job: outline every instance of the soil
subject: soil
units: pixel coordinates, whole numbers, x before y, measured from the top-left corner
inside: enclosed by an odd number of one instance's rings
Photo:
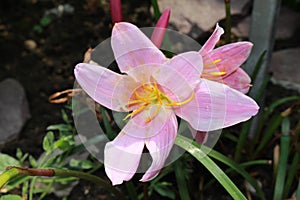
[[[22,146],[22,150],[36,156],[42,152],[41,145],[41,141],[45,133],[45,128],[49,125],[61,122],[61,109],[65,106],[60,104],[52,104],[48,102],[48,98],[53,93],[67,89],[73,88],[74,79],[73,72],[74,66],[78,63],[83,61],[83,56],[85,52],[89,47],[93,47],[110,36],[112,26],[109,11],[109,4],[105,1],[52,1],[48,0],[42,1],[26,1],[9,0],[5,1],[1,1],[0,16],[0,49],[1,57],[0,80],[10,77],[14,78],[20,82],[25,88],[30,106],[32,118],[26,125],[19,138],[14,142],[9,144],[1,151],[13,154],[17,147]],[[152,19],[149,12],[149,4],[136,1],[124,2],[124,16],[128,16],[127,21],[138,21],[143,22],[143,25],[149,25]],[[74,7],[74,14],[66,14],[59,18],[55,16],[49,25],[43,27],[40,22],[44,14],[48,10],[67,3]],[[43,30],[39,32],[34,29],[38,24]]]
[[[0,76],[0,80],[10,77],[19,81],[25,88],[30,106],[31,118],[27,123],[20,134],[18,139],[7,144],[1,150],[2,153],[7,153],[14,156],[17,148],[21,148],[23,152],[27,152],[37,158],[43,152],[42,147],[42,140],[45,134],[46,127],[50,125],[62,122],[61,111],[65,105],[63,104],[53,104],[49,103],[48,99],[51,94],[67,89],[73,88],[74,79],[73,72],[74,67],[77,63],[82,62],[84,53],[89,47],[93,47],[110,36],[112,26],[109,11],[109,6],[108,1],[90,0],[81,1],[71,0],[59,0],[55,1],[49,0],[28,0],[24,1],[12,0],[2,0],[0,3],[0,53],[1,57]],[[150,1],[127,0],[123,2],[123,12],[125,20],[133,23],[140,27],[152,25],[154,20],[150,14]],[[83,199],[87,200],[104,199],[111,199],[107,193],[93,184],[81,180],[79,185],[75,187],[70,195],[69,199]],[[75,8],[74,13],[64,15],[60,17],[53,18],[49,24],[43,26],[41,20],[46,11],[66,3],[71,5]],[[283,94],[290,95],[296,92],[283,90],[278,93],[278,87],[270,85],[270,91],[267,95],[268,101],[278,98]],[[226,193],[223,188],[217,186],[217,189],[222,191],[219,197]],[[56,199],[54,195],[49,195],[46,199]],[[103,176],[103,170],[96,174]],[[273,97],[274,92],[280,96]],[[42,30],[36,30],[38,25]],[[220,198],[221,199],[228,199],[228,197]]]

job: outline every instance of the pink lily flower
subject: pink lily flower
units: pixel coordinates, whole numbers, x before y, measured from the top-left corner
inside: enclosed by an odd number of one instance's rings
[[[208,40],[199,51],[200,55],[202,55],[204,61],[202,78],[219,82],[227,85],[245,94],[249,91],[251,79],[244,70],[239,67],[245,62],[248,57],[251,51],[253,44],[249,42],[238,42],[225,45],[215,49],[214,48],[216,44],[219,40],[224,31],[217,23],[215,30]]]
[[[166,29],[168,26],[168,24],[170,16],[170,10],[168,7],[162,14],[157,22],[157,23],[151,37],[151,41],[153,42],[156,47],[160,48],[161,45],[165,34]]]
[[[110,7],[112,20],[113,24],[123,21],[123,18],[121,4],[121,0],[110,0]]]
[[[221,27],[217,24],[215,29],[213,33],[207,41],[200,50],[199,52],[203,57],[203,72],[201,77],[210,80],[225,84],[245,94],[249,91],[251,79],[248,75],[244,70],[240,68],[240,65],[243,64],[248,57],[251,51],[253,44],[249,42],[238,42],[225,45],[215,49],[214,48],[224,31]],[[205,143],[207,139],[208,133],[204,131],[196,131],[190,127],[191,131],[194,136],[196,141],[201,144]]]
[[[121,22],[114,25],[112,32],[111,44],[117,64],[122,75],[100,66],[83,63],[78,64],[75,69],[76,80],[92,99],[102,105],[117,112],[129,112],[125,119],[130,119],[115,139],[107,143],[104,150],[104,160],[105,170],[113,185],[120,184],[131,179],[137,170],[144,147],[146,146],[152,158],[152,163],[140,181],[148,181],[156,177],[163,166],[174,143],[178,126],[176,115],[188,122],[190,126],[196,130],[203,131],[217,130],[247,120],[258,112],[258,105],[249,97],[223,84],[201,78],[203,61],[201,55],[197,52],[188,52],[177,55],[168,60],[161,51],[135,26],[129,23]]]

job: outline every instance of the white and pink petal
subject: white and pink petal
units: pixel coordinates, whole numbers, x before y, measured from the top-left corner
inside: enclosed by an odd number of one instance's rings
[[[203,79],[197,87],[195,91],[195,98],[190,102],[175,109],[176,114],[180,117],[187,121],[193,128],[199,131],[211,131],[221,129],[247,120],[253,116],[257,114],[259,108],[255,101],[249,97],[223,84],[216,82]]]
[[[245,62],[249,55],[251,51],[253,44],[249,42],[238,42],[236,43],[228,44],[220,47],[209,52],[203,56],[204,68],[204,72],[209,72],[213,71],[226,72],[225,76],[229,75],[236,70]]]
[[[141,139],[147,139],[153,137],[157,135],[163,130],[169,119],[174,117],[175,113],[169,107],[161,106],[157,104],[151,104],[146,107],[143,110],[132,117],[130,119],[127,124],[126,124],[122,130],[125,134],[130,136],[133,137]]]
[[[148,181],[156,177],[160,171],[164,166],[166,160],[173,146],[176,137],[177,131],[178,126],[176,117],[175,115],[171,115],[168,119],[164,126],[158,134],[153,137],[146,139],[145,142],[146,146],[149,151],[152,158],[152,163],[140,181],[144,181],[142,182]]]
[[[121,131],[118,136],[111,142],[107,143],[104,150],[104,160],[105,172],[112,182],[113,185],[121,184],[125,181],[130,180],[136,172],[138,167],[144,146],[144,140],[139,138],[132,137],[128,135]]]
[[[115,59],[116,59],[118,65],[121,72],[125,73],[131,69],[145,64],[149,64],[153,63],[156,64],[160,64],[166,61],[166,57],[164,55],[151,41],[145,34],[141,32],[141,30],[134,25],[129,23],[123,22],[114,24],[116,25],[113,28],[111,41]]]
[[[216,23],[216,27],[214,31],[210,37],[202,47],[199,52],[202,56],[203,56],[214,49],[215,46],[220,39],[221,36],[224,32],[223,28],[222,28],[217,24]]]
[[[165,65],[161,65],[157,70],[152,73],[152,78],[156,81],[163,93],[167,94],[167,96],[171,98],[174,102],[183,102],[187,100],[192,96],[194,92],[193,88],[195,87],[195,84],[199,82],[200,78],[197,79],[199,80],[190,81],[186,79],[185,75],[179,73],[176,68],[173,68],[173,66]]]
[[[132,95],[135,89],[138,85],[133,79],[128,76],[118,74],[106,68],[100,66],[83,63],[77,64],[74,71],[76,79],[85,92],[93,99],[100,104],[112,110],[121,112],[130,111],[126,106]]]
[[[243,69],[240,68],[238,69],[228,76],[227,76],[223,79],[223,83],[234,89],[235,89],[245,94],[248,93],[249,90],[251,86],[251,79],[249,76]]]
[[[183,77],[188,84],[193,87],[199,82],[199,78],[201,75],[203,68],[203,63],[202,56],[197,52],[196,52],[190,51],[192,52],[188,52],[176,55],[166,62],[165,65],[169,66],[173,69],[178,72],[179,75]]]

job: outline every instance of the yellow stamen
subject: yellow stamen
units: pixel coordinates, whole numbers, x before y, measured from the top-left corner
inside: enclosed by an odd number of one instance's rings
[[[194,92],[193,92],[191,96],[186,100],[182,102],[178,102],[170,101],[172,102],[165,105],[167,106],[180,106],[185,104],[189,102],[193,99],[195,95]]]
[[[224,71],[216,72],[208,72],[204,71],[201,73],[206,74],[208,74],[214,76],[222,76],[228,74]]]
[[[136,92],[135,93],[136,97],[143,102],[147,103],[151,103],[149,100],[143,97]]]
[[[220,60],[222,59],[217,59],[211,62],[205,63],[204,62],[204,67],[208,67],[216,64],[222,61]]]
[[[153,116],[150,116],[150,117],[146,119],[146,123],[149,123],[158,113],[161,107],[161,104],[159,104],[156,108],[155,112],[151,115]]]
[[[157,85],[155,81],[154,82],[154,86],[156,93],[157,99],[159,102],[161,106],[162,102],[160,95],[160,92]]]
[[[160,90],[158,85],[154,79],[153,80],[151,84],[143,84],[139,89],[134,92],[134,100],[128,102],[127,106],[130,106],[135,104],[139,104],[141,106],[129,114],[125,116],[123,120],[125,120],[129,118],[134,116],[142,111],[150,104],[156,104],[156,109],[152,115],[146,119],[146,123],[149,123],[159,112],[162,106],[162,105],[169,106],[179,106],[183,105],[187,103],[193,99],[195,95],[194,92],[187,100],[180,102],[176,102],[169,98],[166,94],[161,91]]]
[[[214,64],[221,62],[221,59],[216,59],[218,60],[214,60],[213,63]]]
[[[148,86],[144,84],[143,83],[142,87],[147,90],[151,92],[153,92],[153,88]]]
[[[133,116],[137,114],[142,111],[145,107],[149,105],[150,104],[145,104],[141,106],[137,109],[131,113],[125,116],[126,117],[122,119],[125,120],[132,116]]]

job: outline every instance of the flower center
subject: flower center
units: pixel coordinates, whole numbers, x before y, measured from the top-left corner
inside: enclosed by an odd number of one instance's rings
[[[154,79],[151,83],[145,84],[144,84],[134,92],[132,99],[128,103],[128,107],[135,106],[139,106],[135,110],[126,116],[123,120],[125,120],[129,118],[134,116],[144,110],[148,105],[153,104],[157,105],[156,109],[152,115],[146,119],[146,123],[150,122],[159,112],[160,108],[164,105],[169,107],[180,106],[185,104],[191,101],[194,97],[194,92],[187,100],[180,102],[176,102],[174,101],[166,94],[160,89],[155,80]]]

